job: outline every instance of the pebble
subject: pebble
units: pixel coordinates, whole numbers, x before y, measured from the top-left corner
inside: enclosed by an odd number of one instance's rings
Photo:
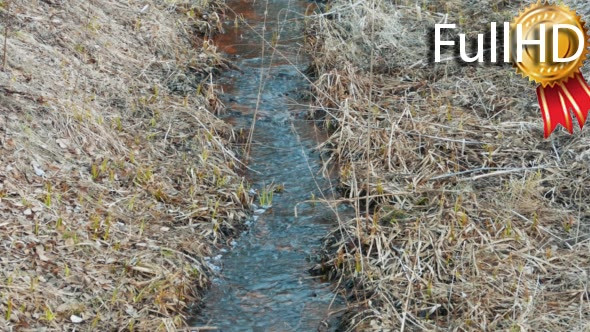
[[[206,262],[209,268],[215,272],[217,273],[221,271],[221,268],[220,267],[213,264],[209,262]]]
[[[37,162],[33,161],[31,164],[34,170],[36,175],[40,177],[43,177],[45,174],[45,172],[41,169],[39,164]]]

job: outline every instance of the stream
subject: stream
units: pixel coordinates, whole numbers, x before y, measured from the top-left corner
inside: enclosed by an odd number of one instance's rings
[[[226,119],[238,129],[249,130],[255,113],[256,122],[247,176],[253,188],[259,190],[271,184],[284,185],[284,190],[274,194],[271,207],[265,209],[257,208],[248,230],[233,243],[233,248],[209,261],[221,270],[190,325],[196,330],[235,331],[331,331],[337,329],[338,313],[345,305],[343,299],[331,291],[329,283],[307,273],[312,264],[311,258],[321,243],[322,238],[333,226],[336,219],[333,211],[324,205],[307,202],[314,197],[332,197],[330,181],[319,174],[321,164],[318,153],[312,150],[323,138],[322,133],[304,116],[309,107],[303,96],[310,86],[303,73],[310,62],[303,49],[304,12],[314,3],[298,0],[228,0],[227,4],[235,13],[230,12],[225,23],[225,33],[215,37],[215,45],[243,72],[232,70],[222,73],[215,83],[223,88],[222,99],[231,114]],[[278,41],[275,49],[266,45],[262,48],[261,34],[270,43]],[[234,21],[236,14],[245,20],[236,27]]]

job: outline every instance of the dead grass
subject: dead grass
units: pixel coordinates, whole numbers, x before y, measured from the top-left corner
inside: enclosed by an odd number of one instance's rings
[[[333,0],[309,28],[308,46],[314,58],[316,109],[315,114],[333,134],[321,147],[331,153],[327,164],[339,163],[344,200],[356,206],[356,217],[345,221],[326,240],[321,268],[332,277],[353,303],[345,319],[347,329],[360,331],[437,330],[584,331],[590,328],[588,283],[590,270],[590,192],[587,148],[590,143],[588,127],[571,136],[560,129],[547,140],[543,140],[542,123],[533,87],[507,66],[459,66],[453,61],[438,65],[428,63],[428,31],[441,21],[459,23],[465,31],[485,32],[488,21],[509,21],[526,2],[522,1],[444,1],[405,2]],[[590,9],[585,1],[568,1],[588,21]]]
[[[220,1],[64,1],[54,0],[34,1],[2,0],[0,4],[0,17],[1,45],[5,45],[6,65],[0,73],[0,326],[3,330],[164,330],[173,331],[185,324],[187,305],[199,299],[199,290],[207,284],[210,270],[204,259],[216,245],[221,245],[236,231],[245,215],[242,208],[250,199],[240,177],[234,171],[238,167],[236,158],[227,148],[234,138],[231,128],[214,116],[223,108],[209,83],[212,70],[226,65],[202,37],[217,32],[219,25]]]

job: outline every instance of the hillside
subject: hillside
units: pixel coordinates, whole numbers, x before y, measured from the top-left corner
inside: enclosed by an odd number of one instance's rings
[[[590,190],[587,146],[590,142],[587,126],[571,135],[561,128],[548,139],[543,139],[543,125],[533,86],[509,65],[465,65],[453,60],[452,51],[445,55],[449,60],[436,65],[429,60],[434,23],[454,23],[471,37],[487,31],[490,22],[509,21],[531,1],[463,1],[380,1],[353,2],[336,0],[330,1],[308,31],[308,47],[314,58],[316,118],[322,119],[331,136],[321,147],[330,158],[325,163],[339,166],[344,201],[355,205],[356,217],[341,221],[338,228],[326,238],[323,263],[316,268],[330,274],[341,292],[346,293],[351,303],[344,324],[348,329],[359,331],[439,330],[580,331],[589,329],[588,300]],[[586,1],[564,1],[587,20],[590,10]]]
[[[205,257],[235,234],[245,216],[242,207],[250,201],[242,178],[236,173],[239,163],[230,148],[236,137],[229,126],[215,117],[224,107],[216,98],[210,75],[218,68],[227,66],[207,40],[221,27],[218,12],[223,9],[220,1],[66,1],[52,0],[34,1],[2,0],[0,4],[0,45],[7,45],[0,57],[0,310],[0,329],[31,330],[163,330],[174,331],[185,324],[188,304],[197,301],[211,274]]]

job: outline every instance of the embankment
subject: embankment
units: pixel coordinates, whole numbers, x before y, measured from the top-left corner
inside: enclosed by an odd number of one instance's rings
[[[184,325],[187,305],[200,299],[199,290],[207,284],[210,271],[204,259],[216,245],[224,243],[236,230],[245,216],[242,207],[250,201],[236,172],[239,163],[230,148],[235,138],[231,128],[213,115],[222,109],[208,78],[213,69],[226,65],[202,37],[215,33],[220,25],[218,12],[222,7],[219,1],[20,1],[0,0],[1,44],[6,46],[0,56],[0,200],[0,329],[34,330],[45,328],[52,330],[174,330]]]
[[[334,279],[353,304],[347,313],[346,326],[351,330],[367,331],[428,330],[538,330],[567,331],[588,329],[588,274],[590,270],[588,208],[590,202],[588,128],[570,135],[560,129],[548,139],[543,139],[543,126],[535,96],[535,88],[508,66],[462,66],[451,60],[441,64],[429,63],[429,36],[435,24],[446,21],[471,34],[485,31],[491,21],[509,21],[529,2],[451,1],[372,1],[353,2],[336,0],[329,3],[308,31],[308,47],[314,58],[316,117],[321,117],[332,136],[321,146],[340,166],[341,185],[345,198],[356,207],[356,217],[343,222],[325,242],[325,258],[320,267]],[[588,20],[590,9],[584,2],[566,1]]]

